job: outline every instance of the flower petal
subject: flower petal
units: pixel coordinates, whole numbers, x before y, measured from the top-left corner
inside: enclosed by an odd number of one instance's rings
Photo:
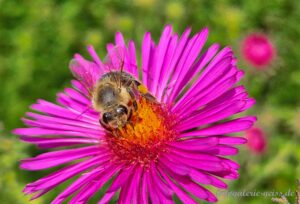
[[[151,93],[155,95],[156,95],[157,90],[158,86],[158,81],[160,77],[160,73],[163,65],[165,56],[167,51],[168,45],[171,39],[172,31],[172,27],[169,25],[167,25],[164,29],[159,42],[154,52],[154,55],[152,59],[153,62],[152,69],[151,73],[148,73],[148,80],[149,78],[149,74],[151,74],[150,79],[150,81],[148,81],[148,88]]]
[[[196,67],[192,65],[197,64],[197,61],[195,61],[200,53],[207,39],[208,35],[208,29],[204,28],[201,32],[196,34],[190,41],[186,48],[185,47],[186,52],[181,56],[181,59],[178,64],[178,67],[181,67],[181,69],[176,80],[176,83],[172,89],[172,93],[169,97],[169,101],[174,101],[174,100],[178,95],[184,86],[186,81],[183,81],[187,74],[194,71],[192,70],[196,68]],[[187,79],[188,81],[191,79]]]
[[[134,169],[132,165],[131,167],[123,169],[122,169],[116,177],[111,185],[104,195],[98,203],[99,204],[105,204],[109,202],[115,194],[121,187],[122,186],[129,180],[133,173],[136,173],[132,170]]]
[[[20,136],[20,139],[26,142],[32,143],[37,145],[40,148],[53,148],[69,146],[78,145],[94,144],[98,144],[100,143],[99,140],[95,139],[87,138],[67,138],[59,137],[61,138],[49,137],[36,137],[24,136]]]
[[[24,169],[33,170],[39,170],[48,168],[53,167],[58,165],[87,157],[93,156],[101,154],[105,154],[105,150],[101,149],[97,146],[91,146],[89,147],[85,147],[67,150],[62,150],[45,153],[39,155],[39,156],[32,158],[28,158],[21,161],[21,163],[20,167]]]
[[[80,177],[74,182],[66,189],[55,198],[52,202],[54,204],[59,204],[66,199],[71,195],[80,189],[84,186],[85,186],[96,181],[97,181],[100,183],[102,183],[106,181],[107,177],[104,176],[107,173],[114,173],[120,169],[120,166],[114,166],[110,164],[105,165],[107,166],[101,166],[85,174]],[[103,176],[105,177],[101,178],[102,174]]]
[[[198,130],[181,133],[181,137],[203,136],[206,136],[224,134],[233,133],[245,130],[251,127],[256,120],[256,117],[248,116],[246,117],[245,117],[233,120],[216,125],[210,126],[212,127],[205,128]]]
[[[32,199],[35,199],[51,190],[60,184],[80,173],[83,172],[88,169],[90,170],[94,167],[98,165],[102,164],[108,161],[109,158],[106,156],[99,156],[92,158],[66,167],[55,172],[36,181],[27,185],[23,192],[27,194],[31,194],[36,192],[40,192],[32,197]]]
[[[183,203],[196,204],[198,203],[188,194],[175,184],[165,172],[159,167],[158,168],[158,169],[160,173],[166,182],[178,197]]]
[[[91,180],[83,186],[75,196],[71,199],[70,203],[86,203],[105,183],[109,181],[109,180],[114,174],[118,172],[121,167],[119,166],[115,166],[111,165],[106,168],[96,177],[92,180]]]

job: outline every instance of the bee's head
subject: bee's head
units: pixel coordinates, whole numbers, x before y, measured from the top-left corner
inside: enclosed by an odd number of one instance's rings
[[[119,105],[109,111],[110,112],[104,112],[101,117],[100,122],[103,125],[109,129],[115,129],[120,127],[124,127],[129,119],[130,119],[131,111],[129,108],[123,105]]]

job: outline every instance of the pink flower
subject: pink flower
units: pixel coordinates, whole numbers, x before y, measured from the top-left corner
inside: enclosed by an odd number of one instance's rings
[[[247,144],[250,150],[255,153],[260,154],[264,153],[265,149],[266,149],[267,141],[264,133],[262,129],[253,127],[246,131],[246,136],[248,140],[248,142]]]
[[[249,34],[244,40],[242,43],[242,53],[245,59],[256,68],[263,68],[267,65],[274,59],[275,55],[275,49],[271,42],[266,35],[257,33],[252,33],[254,34]]]
[[[219,188],[228,188],[223,179],[238,179],[239,164],[225,157],[237,154],[239,150],[234,146],[246,143],[246,138],[233,136],[229,134],[246,130],[252,126],[257,118],[250,116],[232,119],[231,117],[250,108],[256,102],[248,96],[244,87],[235,85],[243,77],[243,72],[236,67],[236,59],[228,46],[219,51],[219,45],[214,44],[206,50],[202,50],[208,36],[208,29],[204,29],[190,38],[191,29],[187,29],[181,36],[172,32],[172,26],[166,26],[157,45],[153,41],[149,32],[145,34],[142,46],[141,81],[156,98],[159,103],[151,103],[141,98],[138,102],[138,114],[140,119],[131,126],[126,126],[120,129],[118,137],[105,130],[99,123],[99,113],[92,109],[86,109],[92,106],[87,90],[76,80],[72,81],[73,88],[66,88],[64,92],[58,94],[58,105],[41,99],[31,107],[35,112],[28,112],[23,122],[30,127],[17,129],[13,132],[19,135],[23,141],[35,144],[40,148],[61,148],[32,158],[24,159],[21,163],[21,168],[34,171],[67,164],[59,170],[32,183],[28,184],[24,190],[25,194],[33,194],[32,200],[39,197],[71,178],[79,175],[79,178],[53,200],[53,204],[61,203],[72,196],[70,203],[85,203],[109,181],[113,180],[99,203],[107,203],[120,191],[118,199],[119,203],[157,203],[173,203],[174,194],[184,203],[196,203],[194,196],[210,202],[218,201],[214,195],[202,185],[209,185]],[[75,58],[80,69],[93,73],[93,83],[109,70],[100,60],[91,46],[87,48],[93,60],[89,61],[76,54]],[[138,78],[137,60],[134,42],[129,41],[124,60],[124,71]],[[121,33],[116,33],[115,44],[122,47],[126,46]],[[107,48],[109,54],[115,45],[110,43]]]

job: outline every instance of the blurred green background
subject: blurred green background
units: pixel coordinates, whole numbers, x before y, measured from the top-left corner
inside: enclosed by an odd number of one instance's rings
[[[168,23],[172,24],[175,31],[182,33],[187,26],[192,26],[195,33],[205,26],[209,27],[210,33],[207,45],[217,42],[224,46],[228,44],[232,47],[239,59],[239,67],[245,70],[246,76],[243,80],[252,97],[256,98],[258,104],[249,112],[258,116],[259,121],[256,125],[264,130],[267,138],[267,151],[263,154],[259,155],[251,153],[245,146],[241,147],[240,154],[235,158],[241,165],[239,180],[229,182],[229,191],[273,191],[284,192],[296,190],[296,179],[300,177],[300,70],[299,66],[300,52],[300,0],[272,0],[268,1],[254,0],[216,0],[212,1],[196,0],[163,1],[155,0],[134,0],[112,1],[80,0],[76,1],[66,0],[0,0],[0,188],[0,204],[18,204],[29,203],[29,197],[24,196],[21,192],[26,183],[31,182],[51,171],[37,172],[28,172],[18,169],[18,159],[36,155],[40,152],[34,147],[20,142],[15,136],[10,133],[12,129],[23,125],[20,119],[34,102],[39,98],[54,101],[57,92],[68,86],[72,77],[67,65],[75,52],[87,56],[86,45],[93,44],[102,59],[105,55],[105,45],[113,40],[116,31],[121,31],[127,40],[134,39],[139,51],[144,31],[150,31],[157,42],[164,25]],[[262,32],[268,35],[277,50],[277,57],[265,70],[258,70],[246,63],[243,59],[240,52],[240,44],[243,38],[250,32]],[[271,197],[243,197],[219,196],[219,203],[272,203]],[[48,203],[67,185],[62,185],[54,191],[31,203]],[[294,204],[295,197],[287,197]]]

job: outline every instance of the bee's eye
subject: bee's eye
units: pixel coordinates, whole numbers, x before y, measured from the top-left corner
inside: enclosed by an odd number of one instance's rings
[[[128,110],[125,106],[121,105],[119,105],[116,110],[116,111],[118,115],[128,114]]]
[[[107,124],[109,123],[107,122],[110,122],[113,118],[111,113],[109,112],[105,112],[102,117],[103,122]]]

